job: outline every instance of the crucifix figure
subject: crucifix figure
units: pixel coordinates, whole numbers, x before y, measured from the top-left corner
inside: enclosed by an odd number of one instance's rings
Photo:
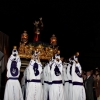
[[[33,23],[35,27],[34,28],[34,35],[35,33],[34,40],[35,42],[39,41],[39,38],[40,32],[43,26],[42,18],[39,18],[39,21],[36,21]]]
[[[35,42],[39,40],[39,34],[40,34],[39,30],[40,30],[38,26],[39,26],[39,21],[36,21],[33,23],[35,27],[34,28],[34,35],[35,33],[34,40]]]

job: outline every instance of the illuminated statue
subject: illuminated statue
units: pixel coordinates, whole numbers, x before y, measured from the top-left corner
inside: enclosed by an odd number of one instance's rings
[[[23,31],[25,32],[21,34],[21,44],[25,44],[24,45],[28,42],[28,36],[27,31]]]
[[[54,33],[50,39],[50,43],[53,47],[54,48],[57,44],[57,39]]]
[[[39,21],[36,21],[33,23],[35,27],[34,28],[34,35],[35,33],[34,39],[35,43],[37,41],[39,41],[40,30],[41,31],[43,27],[43,25],[42,18],[39,18]]]
[[[24,31],[21,35],[21,39],[19,49],[18,48],[19,55],[21,55],[25,54],[26,50],[24,49],[27,47],[25,47],[28,42],[28,36],[27,31]]]

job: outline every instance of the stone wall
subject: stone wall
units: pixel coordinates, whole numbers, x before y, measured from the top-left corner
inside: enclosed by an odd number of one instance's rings
[[[2,73],[5,69],[9,55],[9,39],[8,35],[7,35],[4,33],[0,31],[0,51],[4,53],[4,56],[2,60],[1,61],[1,71]]]
[[[4,53],[4,57],[1,59],[1,61],[0,61],[0,100],[2,99],[3,95],[1,95],[1,94],[3,94],[3,91],[4,89],[2,90],[2,86],[4,88],[4,86],[5,84],[1,84],[2,82],[5,83],[5,80],[6,80],[6,75],[3,76],[3,74],[5,70],[6,69],[7,61],[8,61],[8,57],[9,57],[9,38],[8,35],[6,35],[6,34],[0,31],[0,50],[1,52]],[[3,80],[2,80],[3,79]],[[2,92],[1,92],[2,91]]]

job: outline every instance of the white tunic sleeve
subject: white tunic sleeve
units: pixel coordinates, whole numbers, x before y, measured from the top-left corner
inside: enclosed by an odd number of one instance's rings
[[[62,77],[63,85],[65,80],[64,79],[65,68],[63,67],[62,73]]]
[[[55,63],[53,63],[51,67],[51,74],[54,74]]]
[[[20,71],[21,64],[21,61],[19,55],[17,58],[17,67]]]

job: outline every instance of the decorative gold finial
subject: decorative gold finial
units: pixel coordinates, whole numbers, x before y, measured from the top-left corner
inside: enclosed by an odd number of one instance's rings
[[[60,50],[59,51],[58,49],[57,54],[60,54]]]
[[[22,35],[27,36],[28,35],[26,30],[25,29]]]
[[[53,34],[52,37],[55,37],[55,34]]]
[[[79,56],[79,52],[75,52],[77,53],[74,55]]]
[[[39,50],[40,49],[36,48],[36,52],[39,52]]]
[[[26,29],[25,31],[24,29],[24,33],[27,33]]]
[[[14,46],[13,49],[17,49],[17,46]]]

